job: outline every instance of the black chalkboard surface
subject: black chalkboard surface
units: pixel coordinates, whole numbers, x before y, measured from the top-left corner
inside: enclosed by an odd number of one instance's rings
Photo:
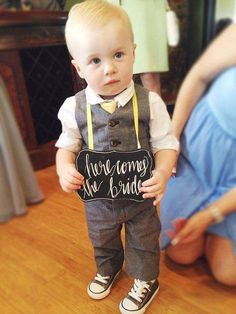
[[[139,192],[142,182],[148,179],[152,176],[153,159],[151,155],[147,150],[139,149],[134,151],[122,152],[113,151],[107,152],[102,152],[86,149],[80,151],[76,159],[76,168],[85,177],[85,182],[82,188],[76,191],[83,201],[88,201],[100,199],[106,199],[110,200],[119,199],[127,199],[140,202],[144,200],[142,197],[142,193]]]

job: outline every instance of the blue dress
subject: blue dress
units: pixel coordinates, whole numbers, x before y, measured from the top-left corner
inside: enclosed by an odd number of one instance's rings
[[[220,197],[236,185],[236,67],[233,67],[221,73],[213,83],[194,109],[186,125],[181,138],[181,153],[178,161],[176,177],[170,179],[165,196],[161,204],[161,210],[160,217],[162,225],[162,241],[161,245],[163,249],[169,244],[170,240],[166,235],[166,229],[173,229],[171,221],[178,217],[188,218],[208,205]],[[222,223],[212,225],[208,228],[208,232],[213,233],[231,240],[236,254],[236,211],[226,217]]]

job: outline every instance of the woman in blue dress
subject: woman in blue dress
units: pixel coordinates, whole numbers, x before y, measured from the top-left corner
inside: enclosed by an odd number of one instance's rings
[[[176,262],[182,264],[191,264],[201,256],[205,256],[213,275],[219,282],[232,286],[236,286],[236,24],[232,24],[217,37],[189,72],[180,89],[173,117],[173,126],[176,136],[180,138],[181,150],[178,161],[176,176],[171,179],[168,185],[166,193],[161,205],[162,239],[162,248],[166,248],[167,255]]]

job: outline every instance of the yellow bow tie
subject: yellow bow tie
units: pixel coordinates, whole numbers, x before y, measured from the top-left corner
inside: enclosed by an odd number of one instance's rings
[[[116,107],[116,102],[113,100],[109,101],[106,101],[100,104],[103,109],[111,114],[115,111]]]

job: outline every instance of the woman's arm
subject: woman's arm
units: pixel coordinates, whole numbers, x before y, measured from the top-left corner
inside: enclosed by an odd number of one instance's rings
[[[174,132],[179,140],[180,135],[191,112],[204,92],[208,84],[222,71],[227,68],[236,64],[236,22],[225,29],[209,46],[203,54],[193,66],[187,75],[182,84],[179,91],[176,102],[172,122]]]
[[[174,245],[178,243],[188,243],[193,241],[200,237],[206,230],[211,224],[217,223],[217,220],[222,217],[223,218],[233,212],[236,212],[236,187],[235,187],[211,204],[205,209],[198,212],[188,219],[184,220],[178,219],[173,223],[175,231],[168,231],[169,236],[174,239],[170,242]]]

